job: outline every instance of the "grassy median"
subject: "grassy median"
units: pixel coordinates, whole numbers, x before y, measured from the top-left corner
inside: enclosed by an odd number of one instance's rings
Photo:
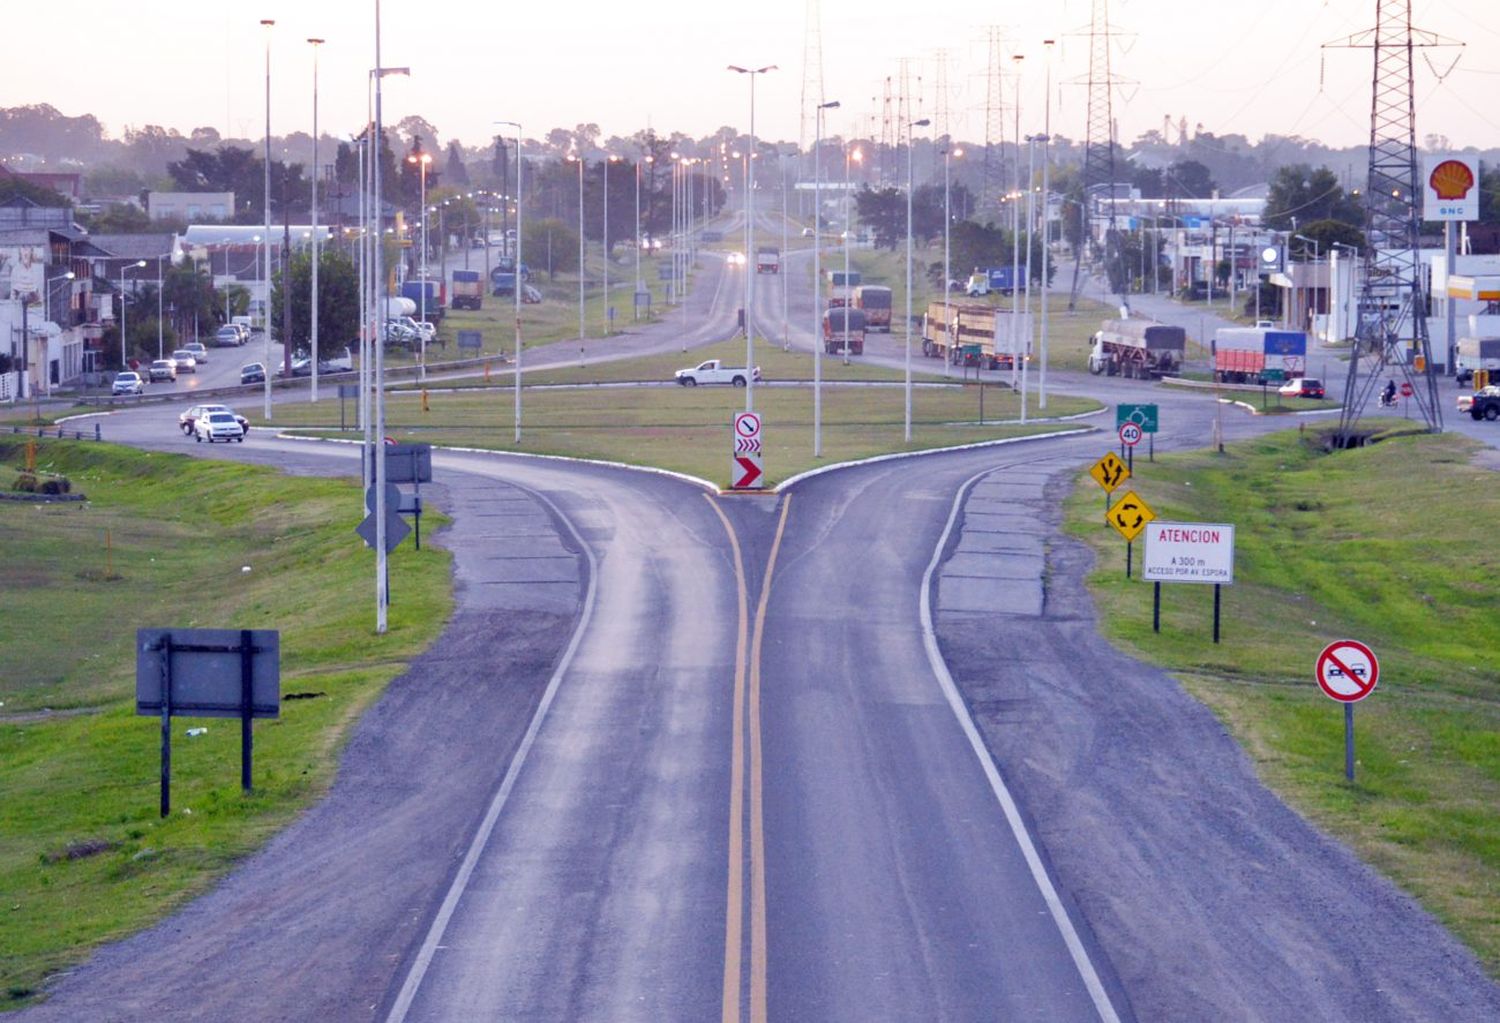
[[[727,386],[523,386],[523,443],[514,445],[514,392],[497,377],[491,391],[441,390],[396,392],[387,399],[386,434],[402,441],[561,455],[664,468],[726,483],[730,468],[733,415],[745,407],[745,391]],[[904,440],[905,397],[899,373],[854,363],[846,372],[837,358],[824,361],[831,381],[845,381],[823,391],[822,457],[813,457],[813,389],[801,380],[789,385],[774,378],[775,360],[794,360],[803,370],[811,358],[762,345],[766,359],[756,358],[772,379],[755,390],[755,408],[763,415],[764,469],[771,485],[814,467],[894,452],[931,449],[1084,426],[1075,423],[1019,422],[1020,398],[1007,387],[931,377],[913,392],[912,441]],[[600,384],[613,380],[670,379],[662,367],[684,365],[680,354],[599,366]],[[283,430],[337,427],[338,406],[322,403],[278,408],[276,426]],[[1093,400],[1051,395],[1045,414],[1063,418],[1100,409]],[[743,363],[743,342],[728,342],[696,351],[692,363],[716,356]],[[1034,394],[1028,396],[1028,420],[1041,415]]]
[[[1396,435],[1364,449],[1328,453],[1312,430],[1278,434],[1230,447],[1225,454],[1197,452],[1137,462],[1133,487],[1162,519],[1236,524],[1236,582],[1224,589],[1223,642],[1211,644],[1211,589],[1164,584],[1161,634],[1151,632],[1152,585],[1124,578],[1124,543],[1102,522],[1100,489],[1085,476],[1068,504],[1068,530],[1094,544],[1100,560],[1090,580],[1106,634],[1136,655],[1169,669],[1225,722],[1254,759],[1263,778],[1303,813],[1342,839],[1417,898],[1475,949],[1492,975],[1500,976],[1500,706],[1500,661],[1493,653],[1493,627],[1500,604],[1500,559],[1492,535],[1500,504],[1496,475],[1473,462],[1476,444],[1456,436]],[[1354,783],[1343,780],[1343,709],[1320,692],[1312,677],[1315,659],[1325,643],[1342,638],[1361,639],[1373,647],[1382,664],[1379,687],[1356,708],[1357,769]]]
[[[350,726],[407,661],[434,641],[450,611],[450,557],[440,548],[401,546],[391,558],[394,602],[386,635],[374,636],[373,557],[351,531],[363,514],[357,481],[292,478],[264,468],[90,444],[38,441],[37,468],[66,475],[87,503],[50,505],[0,503],[6,553],[0,564],[6,611],[0,620],[0,932],[0,1010],[28,1001],[48,974],[80,959],[92,946],[139,930],[201,892],[327,790]],[[275,628],[281,630],[282,717],[255,723],[254,793],[240,791],[238,722],[222,719],[173,719],[173,816],[158,818],[159,722],[134,715],[134,630],[149,626]],[[0,465],[13,469],[24,460],[24,438],[0,437]],[[205,735],[189,738],[187,728],[207,727]]]

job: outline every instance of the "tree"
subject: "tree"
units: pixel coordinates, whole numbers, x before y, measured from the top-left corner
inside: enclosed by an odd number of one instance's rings
[[[1169,165],[1162,174],[1165,195],[1169,198],[1207,199],[1212,197],[1217,187],[1207,166],[1196,160],[1183,160]]]
[[[1316,244],[1316,253],[1327,254],[1335,243],[1348,248],[1361,249],[1365,247],[1365,237],[1362,229],[1340,220],[1326,219],[1311,222],[1301,226],[1296,234],[1312,239]]]
[[[1347,195],[1333,172],[1325,167],[1314,169],[1309,164],[1294,164],[1280,168],[1272,179],[1262,222],[1273,229],[1285,231],[1297,230],[1297,225],[1324,220],[1337,220],[1356,226],[1363,225],[1363,210],[1355,199]]]
[[[447,157],[444,175],[451,186],[457,187],[469,185],[469,175],[463,159],[463,150],[461,144],[455,140],[450,142],[447,148]]]
[[[126,203],[112,203],[96,214],[80,214],[79,219],[83,226],[92,232],[100,234],[114,233],[125,234],[150,232],[153,228],[153,223],[145,211],[134,205]]]
[[[903,192],[895,187],[875,189],[865,186],[855,196],[856,209],[860,224],[872,230],[875,247],[895,250],[899,241],[904,243],[906,224],[906,200]]]
[[[553,218],[537,219],[524,221],[522,250],[527,263],[532,267],[545,267],[551,279],[559,272],[567,273],[577,271],[579,238],[577,231],[559,219]]]
[[[1480,184],[1480,222],[1489,225],[1500,224],[1500,167],[1481,167]]]
[[[348,344],[359,335],[359,319],[358,271],[349,256],[333,247],[320,250],[318,305],[320,351],[330,351]],[[294,352],[306,354],[310,349],[311,331],[311,255],[305,251],[293,256],[289,264],[291,295],[291,327],[290,346]],[[284,274],[278,273],[274,279],[270,301],[272,310],[271,322],[273,338],[280,339],[282,319]]]
[[[185,334],[196,329],[200,332],[219,323],[223,315],[223,309],[218,300],[211,273],[188,262],[167,267],[163,280],[163,298],[179,334]]]
[[[7,202],[18,197],[26,198],[45,208],[71,208],[71,202],[60,194],[48,188],[31,183],[14,176],[0,176],[0,202]]]

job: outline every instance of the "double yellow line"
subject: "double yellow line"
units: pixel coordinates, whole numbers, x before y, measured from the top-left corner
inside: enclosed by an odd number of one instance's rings
[[[748,619],[748,589],[741,546],[730,522],[713,498],[707,498],[722,523],[732,549],[738,594],[738,614],[732,731],[731,778],[724,972],[722,1002],[722,1023],[739,1023],[741,1017],[744,962],[744,939],[746,847],[745,794],[748,764],[749,811],[749,1021],[763,1023],[767,1018],[767,969],[766,904],[760,696],[761,685],[760,662],[765,619],[774,570],[786,524],[791,498],[783,496],[781,513],[761,586],[752,635]]]

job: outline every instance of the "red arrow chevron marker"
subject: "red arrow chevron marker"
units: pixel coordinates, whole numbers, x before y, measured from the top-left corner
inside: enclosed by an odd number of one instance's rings
[[[740,489],[752,487],[762,474],[760,466],[751,458],[736,455],[735,461],[743,473],[731,483],[734,489]]]

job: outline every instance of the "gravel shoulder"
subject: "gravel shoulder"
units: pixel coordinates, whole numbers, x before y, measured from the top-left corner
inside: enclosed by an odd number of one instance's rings
[[[1486,976],[1474,956],[1411,898],[1287,807],[1257,779],[1251,762],[1213,715],[1164,672],[1123,655],[1100,638],[1084,580],[1093,556],[1083,545],[1059,533],[1060,506],[1076,470],[1053,471],[1031,512],[1047,523],[1043,605],[1040,615],[947,613],[937,618],[941,650],[999,766],[1032,820],[1056,876],[1081,911],[1124,988],[1138,1019],[1437,1021],[1500,1019],[1500,988]],[[949,553],[950,562],[964,540],[960,529]]]

